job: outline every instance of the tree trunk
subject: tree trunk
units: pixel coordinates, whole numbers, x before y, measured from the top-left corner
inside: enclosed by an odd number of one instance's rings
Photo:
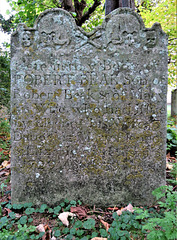
[[[135,5],[134,0],[106,0],[105,7],[105,15],[109,14],[112,11],[118,8],[123,7],[128,7],[134,9],[135,9]]]

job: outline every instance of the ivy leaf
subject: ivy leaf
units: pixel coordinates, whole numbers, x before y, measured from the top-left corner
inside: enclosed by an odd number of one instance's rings
[[[59,237],[61,234],[60,230],[56,230],[54,234],[55,237]]]
[[[13,204],[12,207],[14,209],[21,209],[25,206],[22,204]]]
[[[95,227],[95,220],[91,218],[89,219],[83,223],[83,228],[90,230],[88,229],[94,229]]]
[[[33,208],[27,208],[25,211],[26,214],[29,215],[35,212],[35,209]]]
[[[83,235],[84,234],[84,230],[77,230],[76,233],[78,237],[79,235],[79,237]]]
[[[48,206],[46,204],[42,204],[39,210],[40,213],[44,213]]]
[[[27,223],[27,216],[22,216],[19,220],[18,222],[22,225]]]
[[[61,209],[61,208],[62,207],[58,206],[54,208],[54,214],[58,214]]]

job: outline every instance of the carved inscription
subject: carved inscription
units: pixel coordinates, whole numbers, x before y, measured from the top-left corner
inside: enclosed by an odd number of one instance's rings
[[[86,33],[76,26],[73,18],[66,11],[55,9],[43,13],[38,19],[33,29],[28,29],[22,25],[12,37],[12,100],[11,104],[12,114],[12,178],[16,185],[13,189],[12,197],[14,202],[32,201],[38,204],[40,202],[54,203],[63,198],[80,198],[84,201],[105,204],[108,200],[115,204],[119,201],[133,201],[137,204],[142,204],[149,199],[149,205],[152,200],[151,191],[165,181],[164,172],[165,141],[166,97],[166,63],[167,59],[166,44],[166,37],[157,23],[150,29],[145,29],[142,19],[135,13],[128,9],[119,9],[107,17],[103,25],[91,33]],[[52,185],[50,190],[46,189],[48,184]],[[99,200],[101,194],[103,201]]]

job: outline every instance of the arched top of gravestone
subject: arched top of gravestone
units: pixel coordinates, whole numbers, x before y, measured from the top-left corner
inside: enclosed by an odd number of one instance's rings
[[[116,51],[114,50],[118,48],[123,50],[123,48],[128,46],[138,48],[142,46],[149,48],[153,48],[161,41],[165,34],[162,30],[160,24],[156,23],[150,28],[146,28],[141,17],[130,8],[118,8],[106,16],[101,26],[96,27],[93,31],[88,33],[76,25],[76,23],[72,15],[68,12],[62,9],[49,9],[40,14],[35,23],[33,28],[29,28],[24,24],[19,24],[16,32],[12,34],[12,38],[11,51],[13,56],[17,49],[21,48],[23,49],[31,47],[36,51],[39,48],[44,50],[53,48],[61,54],[69,53],[76,50],[80,51],[81,48],[85,47],[89,55],[89,46],[98,49],[103,49],[108,48],[111,53]]]
[[[119,23],[120,24],[124,25],[122,26],[124,27],[126,23],[128,23],[138,29],[144,29],[145,27],[143,20],[140,15],[136,13],[133,9],[129,8],[117,8],[106,16],[104,21],[107,22],[109,22],[110,19],[116,19]],[[123,22],[123,17],[126,20],[124,21]]]
[[[56,8],[54,9],[52,9],[46,10],[38,16],[38,17],[35,22],[34,27],[36,29],[41,31],[44,29],[49,32],[53,29],[56,29],[60,27],[58,26],[64,25],[67,29],[67,27],[74,30],[77,27],[74,19],[72,15],[68,12],[62,9]]]

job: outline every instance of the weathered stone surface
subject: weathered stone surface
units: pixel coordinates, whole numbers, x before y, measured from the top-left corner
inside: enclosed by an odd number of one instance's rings
[[[37,20],[34,28],[30,29],[23,25],[19,25],[18,30],[12,36],[12,60],[11,64],[12,82],[11,90],[12,124],[12,202],[19,202],[31,201],[36,204],[45,203],[54,204],[65,198],[72,199],[80,199],[89,204],[106,205],[114,205],[120,203],[151,204],[152,200],[151,190],[165,183],[166,109],[167,69],[167,39],[159,24],[154,24],[152,28],[146,29],[141,18],[134,12],[127,8],[123,8],[114,11],[107,16],[103,24],[90,34],[77,27],[71,15],[60,9],[49,10],[41,14]]]
[[[172,91],[171,100],[171,116],[173,117],[177,117],[177,89],[176,89]]]

